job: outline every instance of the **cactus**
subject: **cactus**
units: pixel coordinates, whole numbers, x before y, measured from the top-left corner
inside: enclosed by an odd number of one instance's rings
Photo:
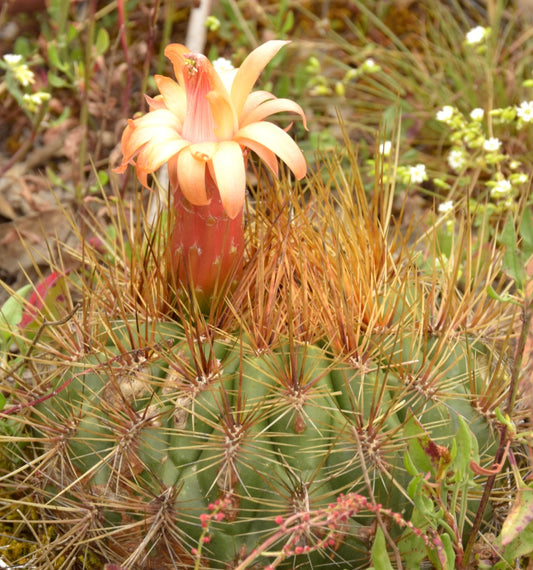
[[[497,249],[471,256],[474,241],[468,221],[457,235],[449,269],[439,265],[438,225],[419,235],[391,217],[393,188],[380,188],[369,204],[359,177],[355,155],[347,143],[352,179],[347,178],[339,158],[323,157],[322,171],[297,186],[284,177],[275,185],[261,172],[246,231],[242,272],[234,290],[210,298],[209,311],[191,286],[169,292],[167,270],[176,266],[168,260],[164,222],[152,230],[162,235],[144,244],[140,225],[122,224],[125,219],[144,218],[142,209],[115,217],[115,234],[124,238],[106,245],[105,254],[86,245],[79,270],[65,278],[70,287],[57,314],[47,314],[46,304],[24,329],[4,331],[12,347],[6,357],[8,403],[3,411],[6,422],[0,440],[12,463],[1,475],[2,485],[10,491],[1,508],[33,529],[33,536],[47,536],[28,561],[38,567],[87,568],[107,562],[129,568],[363,568],[393,562],[415,567],[428,557],[437,568],[458,566],[477,513],[490,512],[481,499],[484,467],[491,467],[500,448],[500,408],[506,403],[511,383],[507,368],[514,323],[513,307],[498,300],[506,286]],[[493,528],[486,513],[484,531]],[[489,282],[497,295],[484,293]],[[24,506],[35,514],[26,521]]]
[[[100,278],[82,284],[83,308],[71,312],[63,323],[41,327],[28,358],[28,341],[18,337],[23,365],[34,377],[15,372],[10,421],[30,428],[17,436],[19,461],[2,482],[20,493],[14,504],[28,503],[40,513],[35,524],[52,527],[57,538],[35,555],[60,567],[73,567],[94,551],[104,560],[132,568],[235,568],[279,529],[280,522],[300,513],[323,511],[340,496],[362,496],[408,518],[418,509],[409,489],[426,457],[428,474],[453,476],[457,464],[455,437],[461,429],[471,434],[472,448],[460,450],[464,462],[490,466],[499,442],[495,409],[503,403],[510,383],[503,364],[512,320],[502,304],[479,292],[496,267],[468,264],[469,274],[460,293],[453,278],[420,271],[420,263],[392,224],[379,221],[377,203],[367,209],[362,189],[355,179],[356,197],[348,180],[336,187],[337,199],[316,176],[306,192],[292,194],[290,209],[280,190],[259,207],[250,230],[248,258],[241,281],[230,301],[208,316],[178,307],[169,315],[142,305],[134,286],[124,287],[130,273],[92,259]],[[376,514],[363,509],[340,523],[326,543],[327,525],[310,529],[293,545],[285,535],[252,562],[264,566],[285,550],[285,564],[312,567],[368,567]],[[461,534],[468,534],[481,491],[472,471],[461,487],[467,494],[448,515]],[[400,545],[409,538],[400,527],[390,529],[390,540]],[[418,442],[425,448],[421,455],[413,448]],[[263,248],[266,235],[272,247]]]

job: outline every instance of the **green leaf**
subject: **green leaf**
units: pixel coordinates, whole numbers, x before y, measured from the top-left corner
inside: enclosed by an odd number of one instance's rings
[[[59,54],[56,43],[50,41],[47,46],[48,61],[51,66],[64,72],[64,66],[60,59]]]
[[[515,299],[510,295],[506,294],[505,295],[501,295],[495,291],[495,289],[490,285],[488,285],[486,291],[489,297],[504,303],[512,303],[521,306],[522,304]]]
[[[429,436],[415,416],[411,412],[409,420],[405,423],[404,435],[408,442],[408,454],[414,468],[420,473],[434,472],[434,467],[429,455],[425,450],[431,441]]]
[[[522,239],[522,250],[528,259],[533,253],[533,218],[531,208],[526,208],[523,214],[519,230],[519,233]]]
[[[103,170],[99,170],[98,173],[98,178],[99,182],[102,187],[106,185],[109,181],[109,175],[107,171]]]
[[[70,87],[70,83],[69,83],[57,75],[53,73],[49,72],[48,74],[48,78],[49,84],[53,87],[59,88]]]
[[[69,23],[67,27],[66,34],[66,39],[67,43],[71,43],[79,34],[79,32],[78,28],[71,23]]]
[[[471,474],[470,465],[470,460],[479,461],[477,449],[473,441],[474,437],[466,421],[460,416],[458,416],[459,422],[459,428],[454,441],[456,448],[456,452],[452,462],[451,469],[454,473],[453,481],[462,481],[468,478]]]
[[[403,534],[398,544],[401,555],[406,568],[420,568],[420,564],[427,557],[427,547],[422,537],[416,535],[413,531],[414,530],[407,528]],[[411,518],[412,523],[419,528],[425,522],[416,509],[415,509]]]
[[[523,290],[523,287],[525,279],[525,270],[523,261],[518,246],[516,237],[515,226],[512,217],[509,217],[500,234],[500,241],[504,244],[506,248],[503,259],[503,267],[505,272],[513,279],[520,290]]]
[[[387,550],[385,536],[380,526],[378,528],[374,540],[371,553],[371,560],[376,570],[393,570]]]
[[[433,501],[428,496],[424,489],[424,485],[423,476],[420,474],[415,477],[410,483],[408,487],[408,493],[415,505],[416,509],[425,522],[431,522],[438,521],[437,513]]]
[[[284,23],[281,31],[281,35],[285,35],[289,33],[292,29],[294,25],[294,14],[292,10],[288,11],[287,16]]]
[[[32,284],[25,286],[9,297],[0,309],[0,342],[8,343],[12,335],[12,332],[18,325],[21,322],[24,308],[23,300],[32,288]]]
[[[98,31],[95,44],[97,54],[102,55],[106,53],[109,47],[110,42],[108,33],[105,28],[100,28]]]

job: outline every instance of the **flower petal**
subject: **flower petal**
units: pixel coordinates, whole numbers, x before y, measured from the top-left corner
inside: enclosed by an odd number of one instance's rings
[[[189,147],[189,151],[195,159],[207,162],[212,159],[218,148],[218,144],[214,142],[208,141],[193,144]]]
[[[199,206],[206,205],[210,202],[206,191],[205,176],[206,162],[195,157],[190,151],[190,147],[179,153],[176,165],[176,171],[180,189],[183,194],[191,204]]]
[[[184,55],[190,53],[190,51],[185,45],[174,43],[176,44],[170,44],[166,47],[164,51],[164,55],[172,62],[174,73],[179,85],[183,87],[184,86],[183,71],[183,67],[185,64]]]
[[[216,70],[224,85],[229,95],[230,91],[235,77],[238,70],[234,68],[235,69],[219,71],[221,70]]]
[[[240,126],[241,127],[254,122],[258,122],[273,114],[281,112],[289,112],[298,114],[302,117],[305,129],[307,127],[306,118],[302,108],[295,102],[289,99],[273,99],[264,102],[250,111],[245,118],[241,118]]]
[[[136,127],[145,127],[149,126],[158,128],[159,127],[172,125],[174,128],[178,128],[180,124],[179,118],[166,108],[159,108],[161,109],[156,109],[132,120]]]
[[[215,123],[214,133],[219,141],[231,139],[238,126],[237,119],[230,101],[228,97],[218,91],[211,91],[206,96],[209,102]]]
[[[157,95],[157,96],[153,98],[145,94],[145,99],[149,107],[149,110],[152,111],[156,110],[167,109],[162,96],[161,95]]]
[[[218,140],[225,140],[230,139],[238,127],[237,116],[233,108],[229,92],[221,76],[215,69],[211,61],[202,56],[202,62],[201,69],[208,75],[210,90],[206,95],[206,99],[208,100],[215,125],[214,131],[215,135]]]
[[[287,133],[272,123],[264,121],[262,122],[252,123],[241,128],[234,136],[234,140],[239,143],[252,148],[251,143],[259,143],[263,145],[273,152],[287,164],[298,180],[305,176],[307,169],[305,159],[299,147]]]
[[[129,162],[135,156],[142,146],[154,138],[166,140],[172,139],[178,136],[179,122],[176,117],[166,110],[159,110],[150,113],[136,120],[129,120],[126,128],[123,133],[121,141],[121,147],[125,162]]]
[[[241,113],[239,117],[240,123],[246,122],[247,115],[257,107],[266,101],[277,99],[274,95],[269,92],[261,90],[250,93],[245,102]]]
[[[260,74],[264,68],[283,46],[291,42],[280,40],[272,40],[263,44],[254,50],[247,56],[238,70],[232,85],[231,92],[231,100],[237,116],[240,116],[245,102]]]
[[[150,173],[154,171],[148,171],[141,168],[140,169],[137,165],[136,170],[136,174],[138,179],[142,186],[149,188],[148,179],[148,174],[152,174]]]
[[[219,143],[217,151],[213,157],[212,161],[215,180],[220,193],[222,204],[227,215],[232,219],[236,217],[242,209],[245,201],[246,180],[244,159],[242,149],[238,143],[231,141],[224,141]]]
[[[154,79],[159,90],[162,96],[166,106],[172,113],[178,117],[181,123],[183,123],[186,109],[186,97],[184,89],[174,81],[167,77],[155,74]]]
[[[138,168],[150,173],[155,171],[168,161],[171,157],[178,153],[190,145],[189,141],[183,139],[174,133],[174,138],[163,139],[160,137],[156,137],[150,140],[139,152],[136,163]]]
[[[277,178],[279,171],[278,160],[274,152],[261,143],[249,139],[245,142],[241,144],[255,153],[263,161]]]
[[[182,135],[193,142],[216,141],[215,128],[215,122],[210,103],[207,98],[208,93],[214,91],[219,92],[222,98],[229,96],[211,62],[203,54],[188,54],[185,58],[183,73],[187,103],[186,112],[182,131]]]
[[[268,100],[272,99],[276,99],[276,96],[269,92],[264,90],[258,90],[250,93],[246,99],[242,110],[241,117],[245,114],[249,112],[257,106],[263,103]]]
[[[179,186],[179,181],[177,175],[177,162],[179,154],[171,157],[168,162],[168,171],[170,188],[173,190]]]

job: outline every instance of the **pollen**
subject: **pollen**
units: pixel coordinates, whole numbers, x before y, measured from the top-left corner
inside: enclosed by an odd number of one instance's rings
[[[185,66],[186,66],[189,73],[189,74],[193,75],[197,73],[198,69],[198,61],[195,55],[193,54],[188,54],[188,55],[184,57]]]

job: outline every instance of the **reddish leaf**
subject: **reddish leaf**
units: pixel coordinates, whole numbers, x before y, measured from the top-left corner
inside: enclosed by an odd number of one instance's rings
[[[62,287],[64,278],[69,272],[62,274],[54,271],[43,281],[39,283],[32,293],[24,310],[20,324],[20,327],[24,329],[35,320],[39,313],[44,307],[46,302],[50,300],[61,303],[65,302]]]
[[[519,486],[514,503],[506,519],[503,524],[501,536],[502,536],[502,544],[506,545],[512,542],[529,524],[533,519],[533,488],[526,486]]]

